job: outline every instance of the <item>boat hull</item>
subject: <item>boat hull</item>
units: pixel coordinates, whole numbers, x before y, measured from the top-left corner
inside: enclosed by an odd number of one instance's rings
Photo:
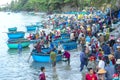
[[[40,39],[36,39],[38,40],[30,40],[30,43],[36,43],[40,41]]]
[[[32,57],[34,61],[39,62],[47,63],[51,61],[50,59],[50,55],[49,54],[45,55],[42,55],[32,54]],[[58,62],[62,60],[62,55],[58,54],[56,58],[57,63]]]
[[[15,39],[24,38],[25,32],[11,32],[7,33],[9,39]]]
[[[70,50],[77,49],[77,43],[75,42],[71,42],[67,43],[63,43],[63,46],[64,50]]]
[[[18,44],[20,43],[7,43],[7,46],[11,49],[17,49],[18,48]],[[29,41],[24,41],[26,42],[21,42],[22,48],[28,47],[30,43]]]
[[[35,31],[36,30],[36,26],[26,26],[27,32],[31,31]]]
[[[8,28],[9,33],[10,32],[14,32],[17,31],[17,27],[12,27],[14,28]]]

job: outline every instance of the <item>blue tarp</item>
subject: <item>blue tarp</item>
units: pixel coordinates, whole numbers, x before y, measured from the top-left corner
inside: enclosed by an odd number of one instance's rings
[[[120,19],[120,10],[118,14],[118,19]]]

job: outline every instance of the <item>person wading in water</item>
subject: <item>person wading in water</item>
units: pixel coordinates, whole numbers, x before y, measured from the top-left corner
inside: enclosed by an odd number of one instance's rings
[[[18,47],[18,54],[21,54],[22,52],[22,46],[21,42],[19,42]]]
[[[55,49],[51,50],[50,54],[50,58],[52,62],[52,66],[55,71],[56,69],[56,52],[55,54],[54,50]]]
[[[41,72],[39,76],[39,80],[46,80],[45,71],[45,67],[41,67]]]

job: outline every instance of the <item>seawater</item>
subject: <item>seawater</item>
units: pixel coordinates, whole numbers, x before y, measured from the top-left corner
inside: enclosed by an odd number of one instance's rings
[[[8,48],[6,43],[7,43],[8,38],[6,32],[8,32],[8,28],[13,27],[17,27],[18,31],[26,31],[25,25],[28,25],[33,24],[37,22],[39,22],[44,19],[40,16],[42,15],[31,15],[25,12],[19,13],[12,13],[8,14],[8,12],[0,12],[0,80],[39,80],[38,77],[39,77],[40,69],[41,66],[45,66],[46,70],[47,80],[82,80],[81,73],[79,72],[80,68],[80,64],[79,53],[81,52],[77,51],[71,51],[71,64],[69,67],[66,62],[62,62],[62,61],[57,63],[56,72],[54,72],[52,68],[51,63],[42,63],[34,62],[31,56],[29,63],[27,61],[30,54],[30,49],[28,48],[24,48],[22,53],[20,56],[17,52],[17,50],[11,49]]]

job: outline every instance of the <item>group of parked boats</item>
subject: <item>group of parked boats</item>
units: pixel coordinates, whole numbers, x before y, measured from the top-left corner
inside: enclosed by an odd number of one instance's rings
[[[40,39],[30,40],[25,38],[25,32],[21,31],[17,31],[17,27],[12,27],[14,28],[8,28],[8,32],[7,34],[8,38],[7,45],[9,48],[10,49],[18,49],[18,45],[21,44],[22,46],[22,48],[24,48],[28,47],[31,43],[35,43],[39,41],[40,41]],[[69,50],[76,49],[77,47],[77,43],[75,41],[71,41],[70,39],[70,35],[66,33],[62,33],[61,36],[62,37],[60,37],[57,39],[56,39],[53,41],[52,42],[54,45],[55,46],[57,47],[59,42],[60,43],[61,43],[63,47],[64,50]],[[32,52],[32,57],[34,61],[41,62],[50,62],[50,54],[46,54],[49,52],[50,52],[51,49],[49,47],[47,48],[43,48],[41,49],[41,53],[37,53],[34,49]],[[27,33],[28,32],[35,32],[39,27],[43,27],[42,25],[38,23],[38,25],[32,25],[26,26]],[[61,61],[62,59],[62,54],[58,54],[58,52],[56,49],[57,57],[57,61]],[[53,38],[55,37],[54,35]]]
[[[25,32],[21,31],[17,31],[17,27],[12,27],[14,28],[8,28],[8,32],[9,30],[8,34],[7,32],[8,38],[7,44],[10,49],[17,49],[18,47],[19,42],[22,46],[24,48],[29,46],[29,40],[25,39],[24,36],[25,36]]]
[[[64,50],[70,50],[77,49],[77,45],[76,41],[71,41],[70,39],[70,35],[69,35],[66,33],[62,34],[61,33],[61,37],[57,39],[52,42],[54,45],[54,46],[58,47],[58,44],[61,43]],[[50,62],[50,56],[49,52],[51,51],[51,48],[47,47],[49,48],[42,48],[40,53],[38,53],[35,51],[32,52],[32,57],[34,61],[41,62]],[[62,54],[58,54],[58,50],[56,49],[55,51],[57,55],[56,58],[56,60],[57,62],[62,60],[63,58]]]
[[[10,49],[17,49],[18,48],[18,44],[21,43],[22,47],[24,48],[29,46],[30,42],[30,40],[26,39],[25,38],[25,32],[21,31],[17,31],[17,27],[11,27],[13,28],[8,28],[8,32],[7,33],[8,39],[7,44]],[[38,29],[40,25],[41,27],[41,23],[39,26],[39,24],[37,25],[30,25],[26,26],[26,28],[27,32],[31,32],[34,31],[34,33],[37,29],[37,27]],[[33,41],[33,40],[32,39],[32,41]]]

